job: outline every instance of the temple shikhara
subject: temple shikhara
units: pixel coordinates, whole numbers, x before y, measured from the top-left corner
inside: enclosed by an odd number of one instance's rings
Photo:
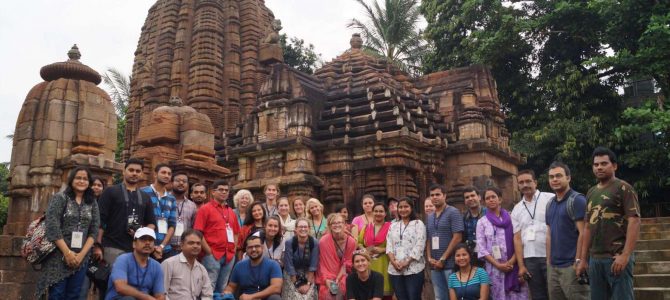
[[[353,211],[360,211],[358,201],[363,194],[373,194],[381,200],[391,197],[426,198],[430,183],[443,183],[449,188],[448,200],[455,205],[462,204],[461,187],[472,185],[483,188],[494,184],[502,189],[507,207],[519,196],[515,188],[517,168],[525,159],[511,151],[494,79],[486,66],[474,66],[411,77],[390,62],[362,50],[363,40],[356,34],[341,43],[344,52],[309,75],[284,64],[279,39],[281,24],[261,0],[158,0],[149,11],[139,39],[132,71],[131,95],[126,122],[124,158],[139,157],[145,160],[146,180],[150,182],[153,166],[166,162],[176,171],[186,172],[192,182],[210,183],[217,178],[228,178],[234,190],[247,188],[260,197],[264,184],[277,183],[288,198],[313,197],[320,198],[327,208],[343,202]],[[45,211],[49,197],[63,186],[68,171],[75,165],[85,165],[111,183],[113,174],[120,172],[122,165],[114,160],[117,120],[109,96],[99,87],[100,75],[80,62],[80,52],[73,47],[66,62],[45,66],[40,73],[45,81],[32,88],[25,100],[17,123],[11,166],[10,204],[9,219],[0,240],[0,274],[13,274],[14,281],[0,283],[9,289],[8,299],[29,299],[33,291],[27,288],[34,280],[30,266],[18,256],[20,240],[28,223]]]

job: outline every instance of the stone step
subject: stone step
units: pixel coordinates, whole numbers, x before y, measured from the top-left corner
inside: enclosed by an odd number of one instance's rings
[[[653,232],[670,231],[670,223],[660,223],[656,224],[641,224],[640,232]]]
[[[634,272],[635,276],[643,274],[670,274],[670,261],[664,261],[644,262],[640,262],[636,260],[634,268]]]
[[[640,232],[639,240],[643,240],[664,239],[670,239],[670,231],[658,231],[654,232]]]
[[[638,240],[635,249],[640,250],[670,250],[670,239],[658,239],[656,240],[652,239],[648,239],[650,240]]]
[[[649,262],[666,261],[670,261],[670,250],[635,250],[635,262]]]
[[[638,288],[634,288],[635,297],[636,299],[653,300],[670,300],[670,288],[662,287],[654,287]]]
[[[670,274],[641,274],[639,275],[635,275],[633,279],[634,279],[634,286],[643,288],[648,287],[670,287]]]
[[[670,217],[661,217],[657,218],[642,218],[641,221],[642,224],[647,224],[666,223],[670,223]]]

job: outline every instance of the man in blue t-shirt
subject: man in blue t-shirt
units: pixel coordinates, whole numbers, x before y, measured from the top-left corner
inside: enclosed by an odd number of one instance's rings
[[[151,299],[165,300],[165,292],[163,278],[163,273],[161,269],[160,264],[149,256],[154,250],[155,233],[153,229],[146,227],[138,229],[135,233],[133,244],[133,252],[120,255],[116,260],[113,266],[108,285],[110,287],[105,298],[107,300],[115,300],[144,299],[149,295],[155,297]]]
[[[586,208],[586,198],[570,188],[570,170],[568,166],[560,162],[555,162],[550,165],[548,176],[550,186],[556,195],[548,205],[546,216],[547,232],[547,255],[550,259],[550,266],[548,274],[548,286],[549,298],[554,300],[559,299],[589,299],[590,293],[589,284],[579,284],[579,275],[576,270],[581,258],[576,249],[580,249],[583,241],[584,219]]]
[[[430,198],[435,208],[435,212],[427,216],[426,222],[427,236],[426,248],[427,264],[432,270],[431,275],[436,299],[441,300],[449,299],[448,280],[454,266],[454,261],[453,256],[456,245],[462,241],[462,236],[464,229],[463,219],[459,210],[451,206],[446,203],[446,187],[438,184],[434,184],[429,187]]]
[[[239,289],[239,300],[258,299],[281,300],[281,290],[283,281],[281,268],[277,262],[263,257],[262,241],[259,235],[255,234],[250,236],[246,239],[244,247],[248,258],[243,260],[236,264],[232,272],[228,285],[224,291],[224,295],[232,295]]]

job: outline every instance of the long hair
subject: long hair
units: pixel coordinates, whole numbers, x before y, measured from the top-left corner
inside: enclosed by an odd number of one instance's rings
[[[458,250],[463,249],[467,252],[470,259],[469,263],[470,267],[475,268],[477,267],[473,264],[474,255],[473,253],[468,246],[464,243],[460,243],[455,246],[454,251],[452,255],[453,256],[455,257],[455,254]],[[460,267],[456,264],[454,264],[454,266],[453,273],[458,272]]]
[[[256,201],[249,206],[247,210],[247,214],[243,225],[253,225],[255,224],[255,220],[253,218],[252,211],[255,206],[260,206],[262,210],[263,214],[262,220],[263,226],[264,226],[267,220],[267,212],[264,207],[262,202]]]
[[[389,221],[390,219],[389,212],[387,206],[382,202],[378,202],[374,203],[374,204],[372,208],[374,213],[374,210],[376,207],[381,206],[384,210],[385,214],[384,221]]]
[[[88,186],[83,195],[83,199],[86,204],[92,204],[95,200],[94,193],[92,189],[93,179],[93,175],[87,167],[79,166],[70,172],[68,177],[67,186],[64,192],[64,194],[68,196],[73,199],[76,197],[75,192],[72,186],[76,175],[80,171],[85,171],[88,179]]]
[[[403,197],[398,200],[398,206],[402,203],[404,202],[410,207],[411,211],[409,215],[409,220],[412,221],[417,219],[417,215],[415,210],[414,201],[407,197]]]
[[[275,220],[278,224],[279,230],[278,232],[273,239],[273,248],[277,248],[281,244],[282,240],[282,225],[280,220],[279,217],[273,215],[268,217],[266,222],[263,224],[267,225],[267,223],[271,220]],[[264,241],[266,234],[264,230],[264,232]]]

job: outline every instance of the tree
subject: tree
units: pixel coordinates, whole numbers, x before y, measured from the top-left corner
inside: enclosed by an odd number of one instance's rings
[[[130,88],[131,76],[127,76],[123,74],[118,70],[114,68],[108,68],[106,72],[103,75],[103,82],[106,86],[115,108],[117,116],[117,145],[115,155],[116,161],[122,161],[122,154],[124,147],[124,143],[126,120],[125,118],[130,100],[131,90]]]
[[[385,58],[411,74],[417,74],[419,70],[419,64],[425,50],[421,34],[418,30],[418,24],[420,17],[420,12],[418,8],[418,0],[384,0],[384,8],[375,0],[372,5],[367,4],[365,0],[356,0],[364,9],[367,19],[367,23],[354,18],[347,26],[360,30],[365,42],[365,49]]]
[[[7,196],[9,184],[8,180],[9,172],[8,163],[0,163],[0,232],[6,223],[8,211],[9,201],[9,197]]]
[[[316,53],[313,45],[311,44],[305,46],[304,40],[296,37],[291,37],[289,43],[287,34],[280,34],[280,43],[283,53],[284,62],[288,65],[298,70],[312,75],[314,71],[317,68],[321,61],[321,55]]]

